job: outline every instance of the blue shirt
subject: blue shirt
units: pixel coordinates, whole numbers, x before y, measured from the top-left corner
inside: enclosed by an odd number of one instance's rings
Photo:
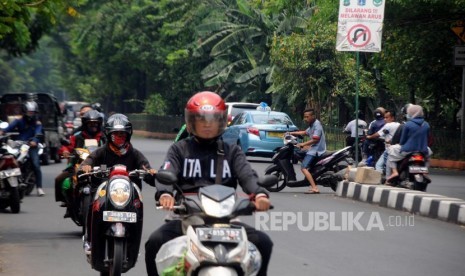
[[[308,135],[311,139],[315,139],[315,140],[319,138],[319,141],[311,146],[307,152],[306,155],[321,156],[326,150],[326,146],[325,137],[324,133],[323,128],[319,120],[315,120],[313,124],[306,129],[307,136]]]
[[[10,132],[15,130],[16,129],[19,133],[17,140],[26,141],[32,140],[38,143],[39,139],[34,136],[43,134],[42,133],[42,126],[41,122],[36,120],[33,124],[30,125],[26,123],[25,119],[21,118],[19,119],[15,119],[8,127],[3,130],[6,132]]]

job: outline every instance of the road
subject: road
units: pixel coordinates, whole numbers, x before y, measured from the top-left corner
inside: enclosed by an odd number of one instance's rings
[[[465,265],[463,261],[465,254],[465,229],[457,225],[343,198],[336,197],[330,189],[321,188],[321,195],[304,195],[305,188],[286,189],[281,192],[272,194],[271,199],[276,209],[267,213],[258,213],[252,217],[240,219],[267,232],[274,241],[274,249],[268,275],[387,275],[465,275]],[[0,212],[0,274],[17,276],[28,275],[65,275],[69,276],[98,275],[88,264],[83,253],[79,228],[68,219],[63,219],[64,208],[60,208],[54,200],[53,191],[53,180],[65,164],[53,164],[43,167],[44,188],[47,194],[43,198],[32,195],[25,198],[19,214],[12,214],[7,211]],[[430,192],[465,198],[465,177],[464,172],[434,171]],[[143,188],[144,202],[144,225],[142,242],[146,241],[151,232],[159,226],[166,212],[154,210],[154,188],[147,185]],[[161,165],[165,153],[171,141],[137,139],[133,140],[136,147],[144,152],[154,167]],[[135,267],[124,275],[145,275],[144,248],[142,244],[139,260]],[[260,174],[269,164],[263,159],[250,158],[252,165]]]

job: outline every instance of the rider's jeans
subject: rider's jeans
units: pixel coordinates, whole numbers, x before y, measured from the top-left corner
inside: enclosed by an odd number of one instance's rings
[[[29,150],[29,156],[31,159],[35,175],[36,175],[36,182],[37,188],[42,188],[42,175],[40,167],[40,160],[38,152],[39,148],[37,147],[30,147]]]

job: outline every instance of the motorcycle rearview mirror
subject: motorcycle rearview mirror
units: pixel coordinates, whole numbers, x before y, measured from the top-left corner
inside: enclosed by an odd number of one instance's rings
[[[262,187],[270,187],[277,184],[278,182],[278,178],[274,175],[267,175],[259,177],[258,181],[258,185]]]
[[[155,176],[156,176],[157,182],[158,180],[161,184],[170,185],[174,185],[176,184],[178,180],[176,175],[172,172],[167,170],[159,170]]]

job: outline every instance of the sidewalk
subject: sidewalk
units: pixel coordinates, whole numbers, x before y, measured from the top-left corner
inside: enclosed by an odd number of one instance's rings
[[[435,218],[449,222],[465,225],[465,201],[461,199],[448,197],[419,191],[415,191],[402,188],[391,187],[382,185],[372,185],[346,181],[340,181],[335,195],[342,197],[349,198],[355,200],[375,204],[380,206],[408,212],[418,215]]]

